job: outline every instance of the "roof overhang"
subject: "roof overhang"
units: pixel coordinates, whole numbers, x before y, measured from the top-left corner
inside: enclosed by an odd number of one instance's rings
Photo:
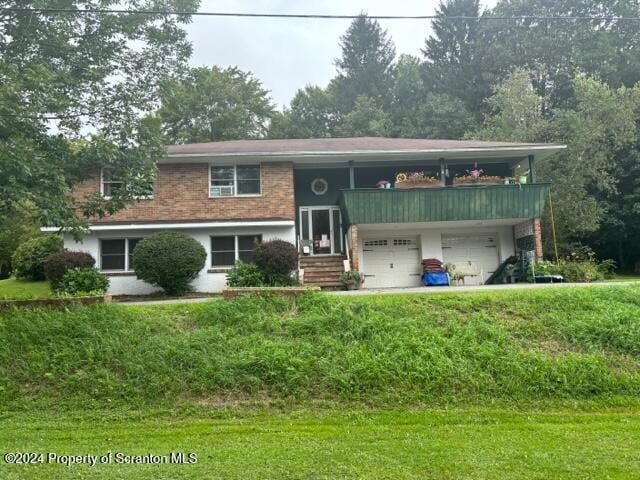
[[[348,162],[358,163],[367,162],[411,161],[428,160],[459,160],[506,159],[523,158],[532,155],[537,159],[545,158],[566,148],[566,145],[531,145],[500,147],[425,149],[397,150],[393,151],[383,150],[309,151],[218,153],[171,153],[159,160],[159,164],[184,163],[255,162],[278,162],[287,161],[298,165],[325,163],[333,163],[338,164]]]
[[[92,232],[109,231],[143,230],[190,229],[215,228],[263,227],[295,227],[294,220],[278,220],[276,221],[238,221],[184,222],[177,222],[171,223],[167,222],[135,223],[107,223],[90,225],[88,230]],[[40,231],[47,232],[58,232],[60,227],[43,227]]]

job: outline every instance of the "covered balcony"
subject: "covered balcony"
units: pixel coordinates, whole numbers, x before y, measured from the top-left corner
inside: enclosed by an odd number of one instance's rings
[[[542,216],[550,185],[545,183],[531,184],[448,186],[436,188],[388,189],[341,189],[339,201],[343,218],[343,225],[360,224],[414,223],[521,219],[528,219]]]

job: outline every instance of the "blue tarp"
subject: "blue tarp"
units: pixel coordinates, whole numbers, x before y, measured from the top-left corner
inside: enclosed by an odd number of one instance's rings
[[[422,281],[425,286],[449,286],[448,275],[444,272],[425,272],[422,277]]]

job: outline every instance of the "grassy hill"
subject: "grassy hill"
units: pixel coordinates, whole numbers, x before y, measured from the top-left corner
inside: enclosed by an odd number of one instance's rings
[[[279,299],[242,299],[234,302],[216,301],[201,304],[139,307],[108,305],[75,308],[68,311],[14,310],[0,315],[0,404],[15,410],[30,405],[115,407],[119,406],[170,406],[187,403],[225,405],[231,402],[350,402],[378,407],[466,402],[479,405],[495,402],[519,404],[534,401],[595,401],[601,403],[633,403],[640,392],[640,286],[611,288],[510,291],[455,294],[340,298],[314,294],[295,301]]]

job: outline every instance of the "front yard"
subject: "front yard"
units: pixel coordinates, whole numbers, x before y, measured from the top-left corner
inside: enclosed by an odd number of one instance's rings
[[[51,289],[49,281],[32,281],[18,280],[14,278],[8,278],[10,279],[0,280],[0,300],[19,300],[36,299],[49,298],[53,297],[53,293]]]
[[[120,453],[130,456],[148,454],[169,456],[173,452],[196,453],[198,462],[191,464],[99,464],[95,466],[54,464],[8,465],[0,460],[0,470],[3,479],[16,480],[24,478],[145,479],[368,479],[535,479],[627,479],[640,477],[640,412],[634,409],[598,412],[556,411],[528,411],[473,409],[374,412],[366,410],[353,410],[345,413],[304,411],[284,414],[277,411],[249,413],[202,409],[198,411],[146,414],[143,418],[123,413],[27,414],[23,413],[5,414],[0,419],[0,444],[3,452],[52,452],[69,455]]]
[[[256,298],[158,306],[100,305],[63,310],[11,309],[0,315],[0,451],[99,456],[112,453],[122,460],[138,455],[169,456],[171,452],[195,453],[197,463],[67,465],[38,460],[32,465],[10,465],[0,456],[0,478],[11,480],[24,478],[291,479],[507,479],[640,478],[640,285],[616,287],[486,291],[463,293],[338,297],[318,293],[292,299]]]

